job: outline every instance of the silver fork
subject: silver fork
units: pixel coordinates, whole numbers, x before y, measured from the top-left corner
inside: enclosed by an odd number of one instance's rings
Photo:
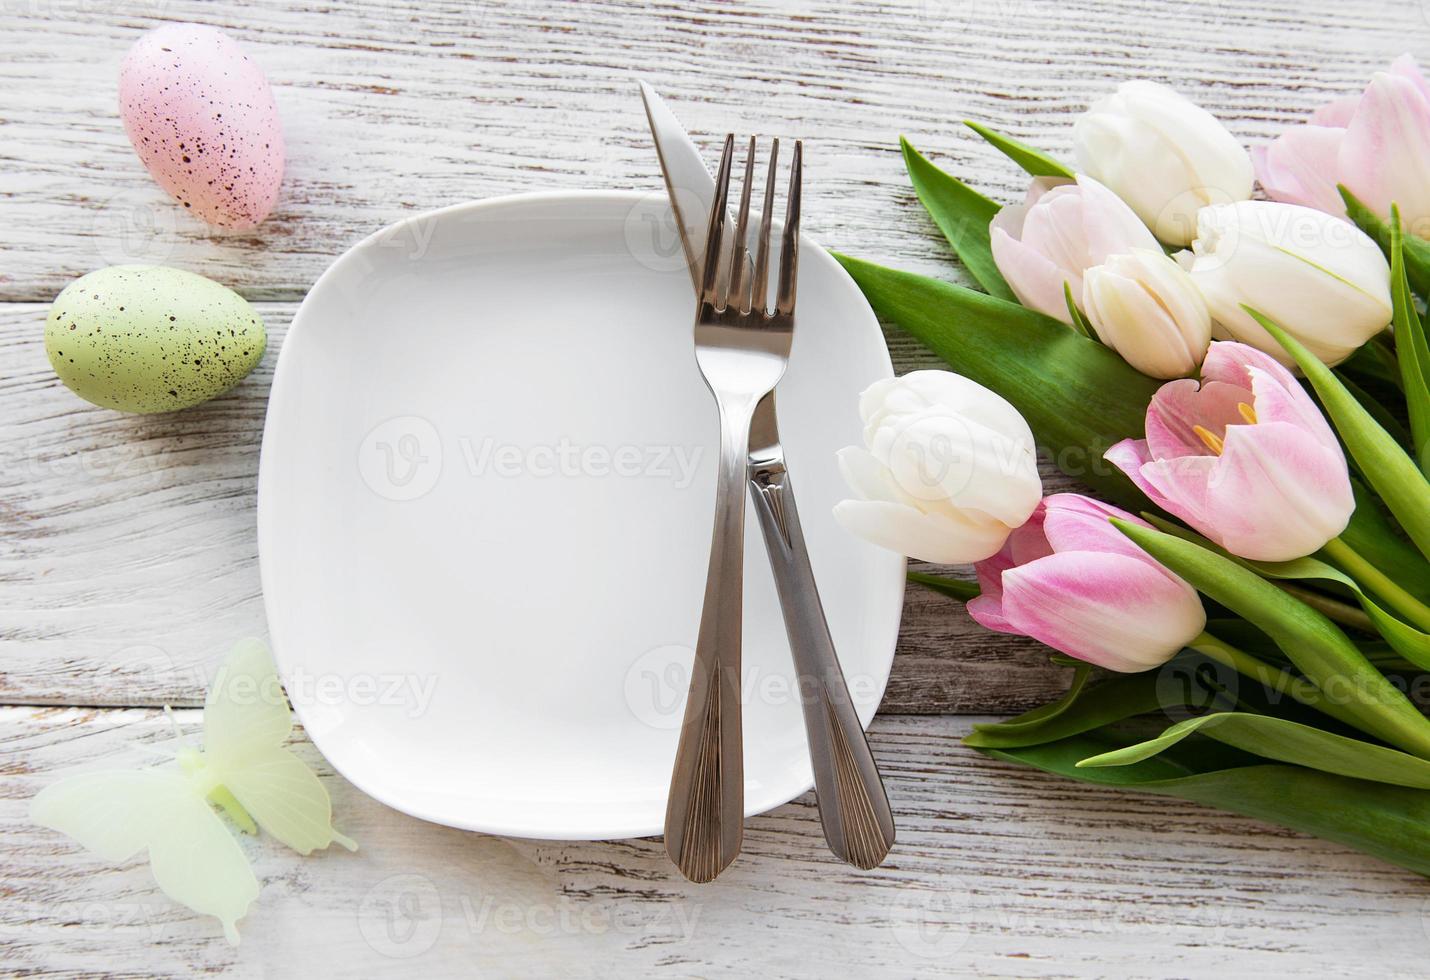
[[[705,595],[689,694],[672,778],[665,825],[666,851],[683,874],[694,882],[710,882],[735,859],[741,847],[744,815],[741,710],[741,640],[746,472],[751,420],[759,400],[772,390],[785,371],[793,335],[798,256],[802,144],[795,142],[782,240],[774,311],[767,309],[773,202],[778,166],[778,139],[772,143],[752,275],[746,246],[757,140],[749,139],[738,215],[733,232],[728,227],[727,204],[734,144],[733,133],[725,141],[707,233],[703,274],[694,329],[697,363],[716,400],[721,422],[715,517]]]

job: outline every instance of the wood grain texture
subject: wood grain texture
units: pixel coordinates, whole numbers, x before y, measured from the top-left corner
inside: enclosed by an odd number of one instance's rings
[[[215,920],[195,916],[158,893],[144,861],[108,867],[59,834],[27,823],[27,800],[62,771],[155,764],[137,745],[161,750],[173,737],[157,711],[0,708],[0,952],[6,974],[182,976],[213,972],[228,976],[423,977],[465,974],[509,977],[592,976],[1088,976],[1294,975],[1364,977],[1420,976],[1427,946],[1425,880],[1341,847],[1187,803],[1074,784],[982,757],[956,741],[976,718],[880,718],[874,724],[872,745],[887,777],[900,837],[884,867],[866,873],[839,864],[825,851],[811,796],[749,821],[743,855],[714,885],[693,886],[670,866],[659,840],[575,843],[499,839],[429,825],[384,808],[325,770],[338,827],[360,841],[356,855],[334,848],[304,860],[265,836],[241,840],[263,887],[235,949],[225,944]],[[198,712],[183,711],[180,724],[192,732]],[[309,743],[300,741],[299,754],[321,766]]]
[[[807,136],[806,229],[831,247],[917,269],[948,270],[944,249],[913,201],[897,151],[898,133],[1003,201],[1021,197],[1024,179],[958,122],[971,116],[1068,157],[1072,116],[1119,80],[1145,75],[1170,82],[1216,113],[1246,141],[1263,141],[1333,95],[1353,90],[1391,58],[1427,38],[1422,2],[1268,0],[1250,7],[1226,0],[859,0],[852,2],[661,0],[652,3],[453,0],[433,3],[335,2],[315,11],[301,4],[139,0],[115,7],[51,0],[0,4],[0,117],[6,133],[0,199],[5,201],[7,234],[0,246],[0,300],[47,300],[76,275],[126,258],[161,261],[201,271],[260,299],[297,299],[344,246],[411,212],[516,190],[660,186],[633,83],[638,74],[664,92],[697,139],[737,129]],[[167,20],[199,20],[230,31],[264,68],[275,88],[290,153],[283,194],[276,213],[256,231],[222,234],[181,213],[145,173],[117,122],[115,78],[124,51],[141,30]]]

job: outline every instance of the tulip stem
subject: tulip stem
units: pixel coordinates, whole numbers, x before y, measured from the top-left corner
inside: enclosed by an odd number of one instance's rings
[[[1312,590],[1281,581],[1273,581],[1274,585],[1342,625],[1368,633],[1377,633],[1374,623],[1362,609]]]
[[[1430,607],[1421,602],[1387,576],[1340,538],[1333,538],[1324,547],[1323,552],[1358,582],[1366,586],[1384,600],[1410,623],[1422,631],[1430,632]]]
[[[1187,646],[1280,694],[1354,728],[1381,737],[1379,731],[1367,726],[1355,711],[1338,707],[1342,703],[1328,697],[1311,679],[1290,673],[1265,662],[1204,631]],[[1423,752],[1407,749],[1425,758],[1430,758]]]
[[[1265,662],[1204,631],[1188,644],[1190,648],[1256,681],[1280,694],[1288,696],[1307,706],[1326,711],[1318,702],[1320,692],[1312,683]],[[1302,691],[1314,692],[1313,696]]]

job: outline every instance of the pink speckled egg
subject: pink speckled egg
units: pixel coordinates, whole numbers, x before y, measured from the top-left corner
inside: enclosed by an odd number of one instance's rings
[[[127,135],[148,171],[169,194],[203,220],[220,227],[249,228],[264,220],[276,202],[284,167],[284,144],[277,110],[266,76],[234,40],[216,28],[195,24],[172,24],[147,32],[132,46],[121,67],[119,83],[120,112]]]

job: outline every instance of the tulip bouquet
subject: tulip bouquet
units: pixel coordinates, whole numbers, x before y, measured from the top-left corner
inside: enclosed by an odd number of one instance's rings
[[[961,601],[983,627],[1039,639],[1069,673],[1066,695],[1007,722],[979,726],[966,741],[978,750],[1080,780],[1197,800],[1341,841],[1430,875],[1430,721],[1420,709],[1430,686],[1430,355],[1419,314],[1430,280],[1430,98],[1430,86],[1404,57],[1357,95],[1318,112],[1307,125],[1249,153],[1213,116],[1163,85],[1132,81],[1090,108],[1075,124],[1076,168],[976,123],[969,126],[1031,175],[1026,201],[1001,207],[903,144],[904,160],[917,195],[979,288],[970,288],[839,257],[881,316],[924,342],[955,371],[922,371],[874,385],[860,399],[866,445],[843,450],[839,462],[855,497],[838,505],[835,518],[854,533],[919,560],[974,566],[977,582],[916,573],[910,578]],[[1038,453],[1096,494],[1042,493]]]

